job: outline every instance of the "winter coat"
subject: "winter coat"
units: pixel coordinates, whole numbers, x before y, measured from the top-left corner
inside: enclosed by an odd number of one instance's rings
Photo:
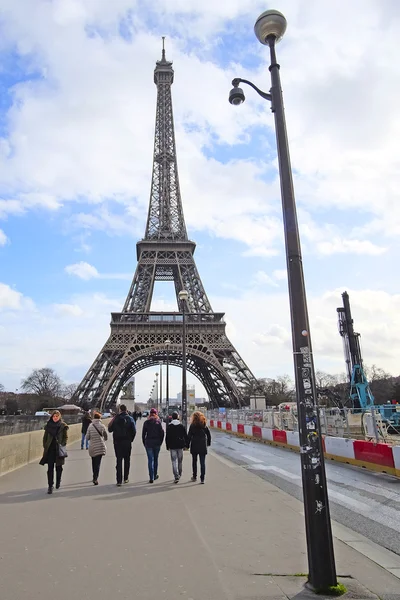
[[[191,424],[189,428],[188,435],[190,447],[190,454],[196,454],[207,455],[207,447],[211,445],[211,435],[209,430],[206,425],[202,426]]]
[[[81,432],[82,434],[86,434],[89,426],[91,424],[92,420],[89,415],[84,415],[82,418],[82,423]]]
[[[105,442],[108,438],[107,432],[106,428],[100,419],[94,419],[92,423],[89,426],[86,435],[86,440],[90,441],[89,448],[89,453],[90,457],[94,457],[100,455],[106,455],[106,446]]]
[[[163,442],[164,438],[164,431],[160,420],[157,418],[151,416],[144,422],[142,430],[142,440],[144,447],[149,448],[160,447]]]
[[[39,464],[43,465],[51,463],[55,463],[58,466],[63,466],[66,458],[58,456],[58,445],[66,446],[68,439],[68,425],[62,421],[59,421],[60,425],[55,438],[48,430],[49,421],[44,428],[43,443],[43,455]]]
[[[133,442],[136,435],[136,426],[133,418],[126,412],[121,412],[109,423],[108,427],[108,431],[113,434],[113,440],[114,444],[125,442]]]
[[[167,450],[180,449],[189,447],[189,442],[185,427],[183,425],[178,419],[173,419],[166,429],[166,446]]]

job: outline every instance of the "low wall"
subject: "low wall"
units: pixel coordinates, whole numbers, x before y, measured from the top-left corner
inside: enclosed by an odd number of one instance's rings
[[[23,466],[31,462],[40,460],[43,452],[43,429],[26,433],[8,435],[0,437],[0,476]],[[81,423],[69,425],[68,438],[68,444],[75,442],[81,438]]]
[[[335,437],[323,436],[323,446],[325,458],[358,466],[377,472],[381,472],[400,477],[400,445],[393,446],[389,444]],[[270,429],[255,425],[251,426],[241,423],[232,423],[211,419],[210,427],[226,431],[235,435],[261,441],[265,443],[280,446],[299,451],[299,436],[298,432]]]
[[[0,436],[29,432],[43,429],[49,418],[50,417],[43,417],[31,415],[0,415]],[[82,415],[64,415],[63,420],[69,424],[81,423]]]

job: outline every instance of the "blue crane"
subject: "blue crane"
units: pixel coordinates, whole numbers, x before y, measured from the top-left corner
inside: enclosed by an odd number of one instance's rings
[[[350,385],[349,395],[354,408],[364,411],[370,409],[375,403],[371,389],[363,367],[360,344],[360,334],[354,332],[353,321],[350,308],[349,296],[347,292],[342,293],[343,303],[343,307],[337,308],[338,318],[339,332],[343,339],[345,359]],[[400,412],[397,405],[388,404],[374,407],[381,415],[387,425],[391,425],[395,433],[399,433],[400,421]]]
[[[337,308],[338,318],[339,332],[343,339],[345,359],[350,385],[349,395],[354,407],[364,409],[374,405],[374,397],[372,393],[365,373],[363,367],[363,363],[360,346],[360,334],[354,332],[353,321],[350,308],[349,296],[347,292],[342,293],[343,303],[343,307]]]

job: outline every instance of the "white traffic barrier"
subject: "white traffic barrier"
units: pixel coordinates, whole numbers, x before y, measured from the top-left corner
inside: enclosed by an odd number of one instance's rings
[[[286,431],[287,440],[287,444],[293,446],[298,447],[300,446],[299,439],[299,433],[296,431]]]
[[[327,454],[336,456],[344,458],[355,459],[355,455],[353,441],[352,439],[339,438],[327,436],[325,439],[325,448]]]
[[[221,424],[221,428],[222,430],[226,430],[226,421],[222,421]]]
[[[269,441],[273,441],[273,430],[268,428],[262,428],[262,439],[264,439]]]
[[[399,476],[400,476],[400,445],[397,445],[392,447],[393,456],[395,468],[397,473],[395,474]]]
[[[232,429],[230,430],[234,433],[237,433],[238,429],[237,428],[237,423],[232,423],[231,425]]]
[[[244,434],[248,436],[253,436],[253,426],[251,425],[244,425]]]

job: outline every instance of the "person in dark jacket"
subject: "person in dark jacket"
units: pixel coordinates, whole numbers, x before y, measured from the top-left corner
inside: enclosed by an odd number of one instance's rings
[[[191,423],[188,433],[189,445],[192,458],[192,471],[193,473],[191,481],[197,481],[197,457],[199,457],[200,463],[200,480],[203,485],[205,482],[205,462],[207,453],[207,449],[211,444],[211,435],[206,423],[206,418],[201,412],[195,411],[192,416]]]
[[[142,442],[145,447],[148,459],[149,483],[152,483],[159,478],[158,473],[158,458],[161,446],[164,439],[164,431],[156,409],[152,408],[148,419],[144,422],[142,430]]]
[[[59,446],[66,446],[68,439],[68,425],[62,421],[61,414],[58,410],[54,410],[44,429],[43,442],[43,455],[40,461],[41,465],[48,465],[47,477],[48,481],[48,494],[52,494],[54,487],[54,467],[56,471],[56,489],[60,488],[64,462],[66,458],[59,456]]]
[[[127,407],[122,403],[119,408],[119,412],[108,425],[108,431],[113,434],[113,441],[116,458],[116,474],[117,486],[122,486],[122,479],[125,483],[129,483],[130,459],[131,457],[132,443],[136,435],[136,426],[133,418],[127,412]]]
[[[92,421],[89,412],[86,411],[83,416],[81,423],[82,421],[81,434],[82,434],[81,441],[81,450],[85,449],[84,448],[85,438],[86,438],[86,449],[87,451],[89,445],[89,441],[86,437],[86,436],[88,428]]]
[[[184,426],[179,420],[179,416],[177,412],[173,412],[171,422],[167,425],[166,432],[166,447],[170,452],[171,459],[174,478],[174,483],[178,483],[179,480],[182,474],[183,454],[183,449],[189,447],[189,442],[186,430]]]

